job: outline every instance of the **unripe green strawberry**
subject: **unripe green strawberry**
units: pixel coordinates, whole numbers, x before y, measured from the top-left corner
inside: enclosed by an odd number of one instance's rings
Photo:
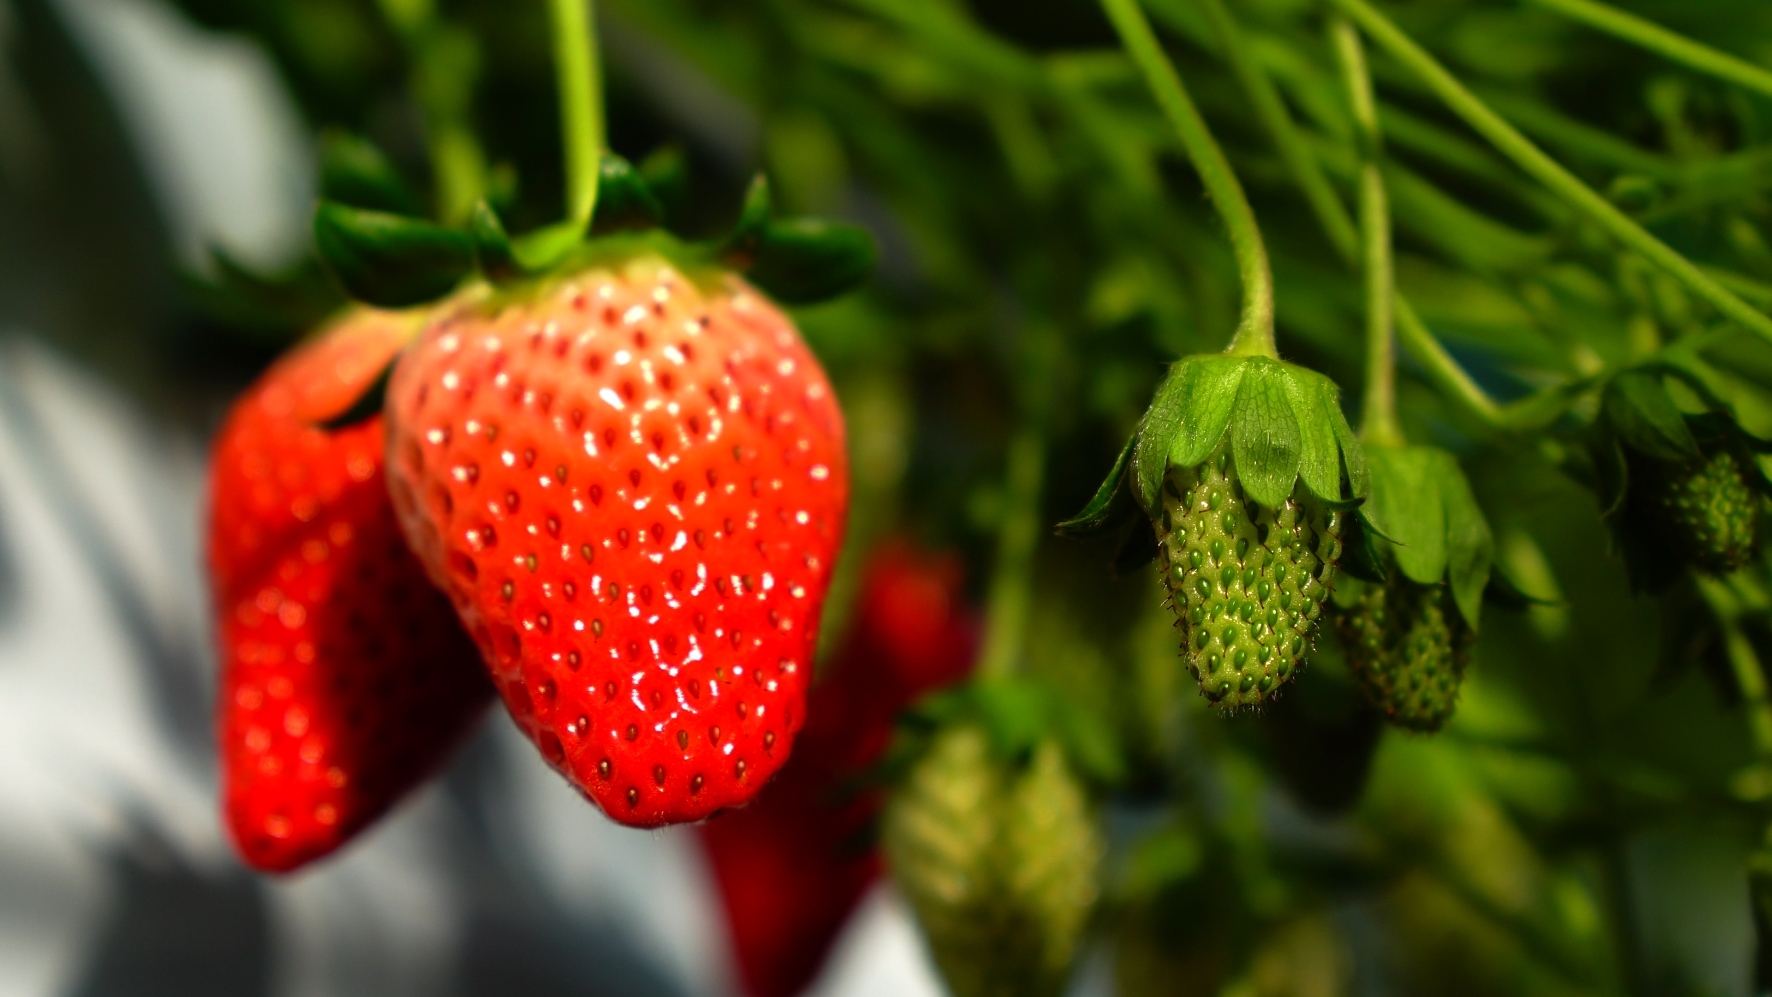
[[[1334,614],[1349,666],[1369,699],[1391,723],[1408,729],[1429,732],[1439,729],[1454,711],[1462,678],[1476,634],[1465,622],[1446,584],[1420,585],[1394,570],[1385,583],[1364,585],[1352,603]]]
[[[1722,575],[1749,563],[1757,546],[1760,516],[1760,496],[1752,484],[1742,456],[1732,449],[1722,449],[1689,466],[1659,465],[1643,476],[1647,494],[1642,496],[1652,504],[1681,554],[1695,569]]]
[[[1243,494],[1228,447],[1196,469],[1171,468],[1162,492],[1162,533],[1159,539],[1160,566],[1190,669],[1209,701],[1228,707],[1257,704],[1292,675],[1309,646],[1341,549],[1339,534],[1342,514],[1314,501],[1301,486],[1277,508],[1258,505]]]
[[[1096,897],[1096,871],[1103,848],[1081,789],[1054,743],[1041,743],[1022,772],[996,758],[988,735],[979,726],[959,725],[941,733],[889,804],[883,819],[882,842],[895,879],[916,912],[940,971],[955,997],[1041,997],[1062,991]]]

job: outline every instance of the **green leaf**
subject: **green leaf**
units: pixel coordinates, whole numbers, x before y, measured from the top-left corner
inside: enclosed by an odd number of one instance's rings
[[[1301,443],[1299,473],[1307,488],[1319,499],[1335,503],[1342,498],[1340,453],[1332,418],[1325,408],[1325,398],[1333,405],[1333,382],[1315,372],[1285,364],[1282,373],[1282,381],[1289,404],[1297,420]]]
[[[1060,535],[1079,538],[1097,535],[1114,527],[1136,512],[1126,480],[1126,472],[1137,437],[1136,432],[1123,446],[1110,472],[1086,507],[1074,517],[1058,524],[1055,531]]]
[[[1301,447],[1301,432],[1287,395],[1284,366],[1275,361],[1255,356],[1245,361],[1246,370],[1238,393],[1231,426],[1233,457],[1243,491],[1256,502],[1271,508],[1280,506],[1291,496],[1298,475]]]
[[[1193,356],[1188,372],[1188,383],[1183,389],[1186,402],[1178,433],[1167,448],[1169,462],[1178,466],[1193,467],[1203,463],[1219,446],[1231,421],[1231,416],[1248,363],[1247,358],[1219,355]]]
[[[606,152],[600,158],[597,198],[591,225],[592,235],[631,229],[642,229],[656,226],[663,217],[663,211],[643,175],[622,157]]]
[[[808,304],[824,301],[849,292],[864,282],[874,269],[878,253],[872,235],[860,227],[811,218],[767,222],[755,247],[746,278],[776,299],[787,304]]]
[[[422,212],[416,199],[397,170],[379,148],[367,140],[341,131],[329,130],[321,138],[319,192],[322,199],[359,208],[418,217]]]
[[[1445,509],[1433,468],[1435,450],[1426,447],[1374,448],[1368,456],[1372,482],[1369,514],[1379,529],[1396,544],[1392,551],[1402,573],[1413,581],[1426,585],[1439,583],[1447,567]]]
[[[1433,470],[1444,507],[1446,530],[1448,581],[1455,601],[1472,631],[1478,630],[1480,612],[1494,557],[1494,537],[1461,468],[1453,455],[1436,450]]]
[[[314,225],[316,249],[331,274],[352,297],[375,306],[396,308],[416,305],[443,296],[472,271],[474,264],[474,242],[467,234],[403,216],[359,209],[323,200],[316,210]]]
[[[1178,438],[1190,383],[1189,370],[1203,358],[1185,357],[1170,366],[1140,424],[1133,447],[1131,468],[1134,496],[1145,511],[1154,515],[1158,507],[1159,490],[1171,458],[1171,443]]]
[[[1348,423],[1339,401],[1339,388],[1325,377],[1320,386],[1324,404],[1338,443],[1342,460],[1342,469],[1348,481],[1349,498],[1357,500],[1365,498],[1370,494],[1372,487],[1367,458],[1359,439]]]
[[[1611,427],[1625,444],[1649,456],[1668,461],[1683,461],[1696,458],[1699,452],[1682,416],[1662,383],[1658,372],[1640,369],[1622,371],[1608,383],[1603,394],[1603,407]]]

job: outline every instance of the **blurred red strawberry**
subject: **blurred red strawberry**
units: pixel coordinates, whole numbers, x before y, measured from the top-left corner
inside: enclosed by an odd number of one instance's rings
[[[489,703],[494,692],[446,597],[432,586],[401,535],[385,484],[383,420],[379,414],[333,429],[324,424],[357,406],[417,327],[412,316],[364,309],[352,313],[288,353],[236,402],[213,447],[210,477],[209,562],[222,668],[218,721],[226,823],[244,862],[263,871],[288,871],[337,849],[436,769]]]
[[[834,661],[811,693],[807,721],[794,756],[752,805],[720,816],[699,828],[722,894],[741,980],[751,997],[792,997],[811,983],[847,918],[880,870],[870,831],[881,802],[877,792],[847,793],[848,782],[878,760],[890,741],[895,715],[920,696],[960,680],[971,666],[977,643],[977,620],[962,602],[963,568],[957,556],[920,552],[901,540],[877,548],[868,562],[854,627]]]

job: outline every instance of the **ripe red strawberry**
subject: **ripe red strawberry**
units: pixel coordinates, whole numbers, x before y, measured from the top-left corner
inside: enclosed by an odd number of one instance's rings
[[[210,561],[222,664],[219,723],[226,821],[243,860],[260,870],[287,871],[329,853],[371,822],[438,766],[492,698],[475,650],[403,541],[384,486],[382,417],[331,430],[318,424],[349,411],[417,328],[409,315],[356,311],[280,360],[237,402],[214,444],[210,483]]]
[[[812,691],[807,722],[794,757],[752,805],[704,824],[699,831],[724,901],[726,919],[743,985],[750,997],[793,997],[812,981],[848,917],[881,869],[868,833],[882,803],[878,792],[855,793],[852,781],[877,761],[889,742],[896,713],[923,694],[960,680],[971,665],[977,641],[976,619],[962,604],[962,566],[956,557],[924,554],[901,542],[889,542],[870,555],[854,625],[840,651]]]
[[[845,520],[847,477],[840,410],[824,374],[787,319],[741,280],[716,274],[692,281],[654,254],[547,280],[525,291],[466,298],[435,317],[397,366],[388,391],[392,493],[409,541],[473,634],[512,715],[550,762],[618,822],[646,826],[694,820],[749,800],[786,759],[804,714],[820,609]]]

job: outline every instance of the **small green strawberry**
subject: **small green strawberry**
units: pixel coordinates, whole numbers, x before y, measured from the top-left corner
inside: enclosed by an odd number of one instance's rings
[[[1693,360],[1680,365],[1658,364],[1624,370],[1608,382],[1590,442],[1595,482],[1636,589],[1653,592],[1667,588],[1687,569],[1705,574],[1725,574],[1749,564],[1758,548],[1764,498],[1772,490],[1755,457],[1770,446],[1742,429],[1728,405],[1707,387],[1709,368]]]
[[[1062,992],[1096,897],[1096,874],[1103,848],[1082,790],[1054,742],[1041,742],[1021,770],[999,758],[989,735],[979,725],[959,724],[939,733],[889,804],[883,817],[882,842],[895,880],[915,910],[941,973],[956,997],[1039,997]]]
[[[1394,725],[1423,732],[1438,730],[1452,714],[1477,631],[1482,600],[1493,560],[1493,536],[1454,456],[1431,446],[1367,445],[1372,491],[1370,501],[1361,508],[1350,542],[1359,556],[1349,559],[1368,579],[1352,579],[1338,590],[1333,615],[1351,670],[1369,701]]]
[[[1264,702],[1295,674],[1309,648],[1339,560],[1345,510],[1365,496],[1368,477],[1362,451],[1340,409],[1338,388],[1323,375],[1262,356],[1210,355],[1185,358],[1174,365],[1111,476],[1088,509],[1060,529],[1073,535],[1097,531],[1130,514],[1125,490],[1149,516],[1161,571],[1189,667],[1208,700],[1228,709]]]

